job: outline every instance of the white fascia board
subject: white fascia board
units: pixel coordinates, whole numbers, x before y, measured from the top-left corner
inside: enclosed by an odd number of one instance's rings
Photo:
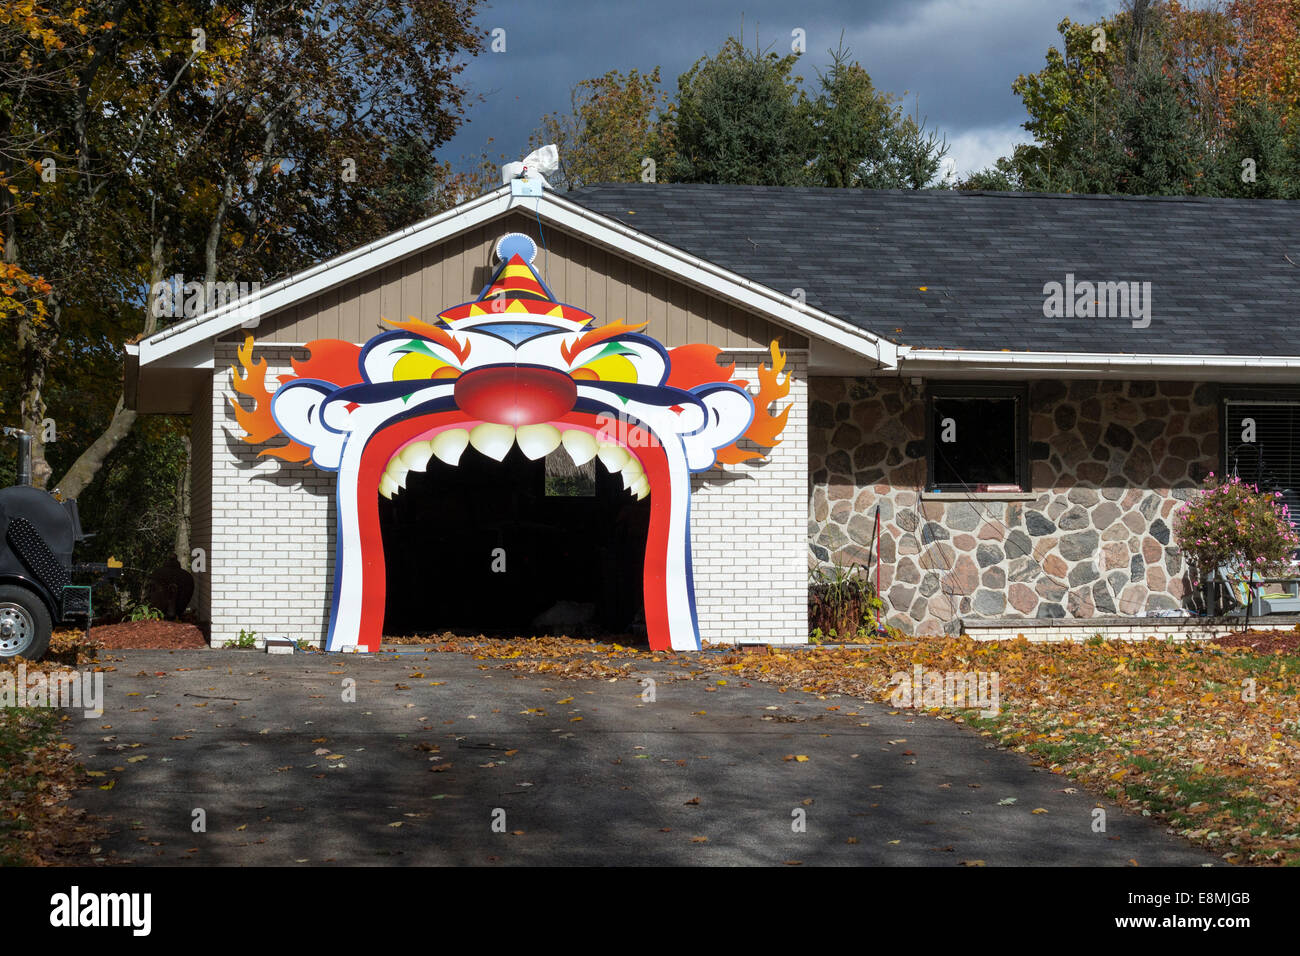
[[[150,365],[169,355],[241,327],[255,327],[259,318],[312,297],[390,263],[415,253],[445,238],[503,214],[510,208],[509,186],[503,186],[468,203],[281,280],[260,291],[256,296],[238,300],[163,330],[138,343],[141,366]]]
[[[214,343],[212,339],[205,339],[189,347],[172,352],[158,359],[151,364],[150,368],[187,369],[212,369],[214,365]]]
[[[790,327],[836,344],[854,353],[872,360],[884,368],[895,368],[898,360],[896,345],[848,322],[804,304],[793,298],[639,232],[618,222],[547,192],[542,198],[514,197],[511,203],[592,241],[623,253],[658,270],[733,300]]]
[[[1234,355],[1201,355],[1121,354],[920,349],[904,346],[899,349],[900,368],[905,373],[922,374],[928,370],[966,368],[993,371],[1063,371],[1133,372],[1142,371],[1192,375],[1210,372],[1248,369],[1259,372],[1300,371],[1300,356]]]

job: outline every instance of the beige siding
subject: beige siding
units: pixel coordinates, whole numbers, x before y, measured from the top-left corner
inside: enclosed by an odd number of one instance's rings
[[[539,238],[537,221],[514,212],[309,300],[264,318],[255,335],[260,342],[303,343],[319,338],[337,338],[362,343],[381,329],[380,317],[404,321],[410,314],[428,321],[441,310],[473,299],[492,274],[492,246],[503,233],[519,230],[540,243],[536,266],[558,300],[593,313],[597,325],[612,321],[648,322],[647,333],[671,347],[698,341],[726,348],[764,347],[777,338],[785,349],[808,348],[808,339],[721,299],[549,226]]]

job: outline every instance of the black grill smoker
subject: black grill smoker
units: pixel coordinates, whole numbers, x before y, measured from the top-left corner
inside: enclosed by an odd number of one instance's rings
[[[18,483],[0,490],[0,657],[21,657],[35,661],[47,652],[54,625],[78,622],[89,628],[92,612],[89,586],[71,584],[72,575],[78,571],[114,575],[119,569],[109,564],[73,564],[73,548],[88,537],[81,528],[76,502],[31,486],[31,436],[20,429],[5,427],[2,434],[18,439]]]

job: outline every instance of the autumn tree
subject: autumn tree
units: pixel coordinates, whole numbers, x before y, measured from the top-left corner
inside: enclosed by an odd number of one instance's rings
[[[69,343],[146,334],[174,316],[158,316],[139,292],[175,270],[202,282],[220,275],[261,282],[391,231],[428,210],[418,195],[431,193],[450,170],[433,161],[433,150],[454,134],[466,96],[456,77],[481,41],[470,21],[478,0],[265,2],[139,5],[121,0],[67,11],[7,3],[0,19],[0,153],[17,196],[3,209],[7,257],[50,283],[47,319],[16,318],[22,425],[35,436],[36,475],[43,484],[52,475],[38,425],[46,416],[47,377],[57,351]],[[70,465],[58,484],[67,494],[80,493],[135,420],[119,399],[102,432]],[[32,8],[47,34],[34,36],[17,11]],[[53,180],[40,178],[45,159],[53,161]]]
[[[987,170],[963,184],[969,189],[987,181],[1040,191],[1226,195],[1281,198],[1295,194],[1297,183],[1295,156],[1297,78],[1300,74],[1300,3],[1295,0],[1243,0],[1192,7],[1173,1],[1130,0],[1119,13],[1093,24],[1060,23],[1061,48],[1050,47],[1043,70],[1018,77],[1013,86],[1030,116],[1025,125],[1034,142],[1020,145],[1006,161],[1005,179]],[[1244,159],[1254,170],[1242,178]]]
[[[1229,49],[1231,53],[1220,89],[1220,102],[1229,113],[1233,103],[1266,100],[1275,103],[1288,124],[1300,123],[1300,3],[1295,0],[1232,0],[1226,7],[1226,15],[1233,28]]]
[[[559,152],[560,171],[548,181],[558,190],[573,189],[599,182],[657,181],[658,169],[670,147],[662,141],[668,124],[661,121],[668,111],[668,95],[659,88],[661,70],[657,67],[643,74],[634,69],[625,74],[615,70],[573,86],[569,110],[545,115],[530,145],[556,144]]]

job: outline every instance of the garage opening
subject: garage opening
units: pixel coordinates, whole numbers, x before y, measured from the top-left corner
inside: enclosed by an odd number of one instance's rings
[[[396,636],[442,633],[499,636],[558,635],[617,638],[624,642],[644,642],[643,568],[650,507],[649,497],[638,502],[623,486],[623,479],[594,462],[575,467],[561,448],[540,460],[529,460],[516,445],[500,463],[468,447],[455,467],[431,458],[425,472],[409,472],[403,493],[378,501],[387,580],[384,634]]]

